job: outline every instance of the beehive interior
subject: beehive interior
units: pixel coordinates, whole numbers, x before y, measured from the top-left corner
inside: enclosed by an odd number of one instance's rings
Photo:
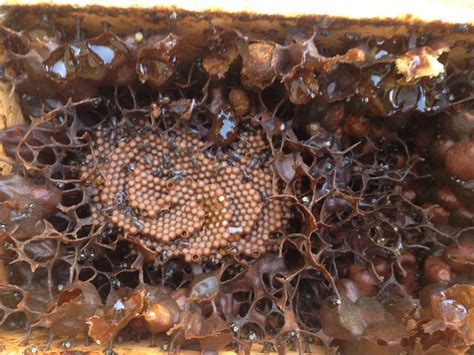
[[[19,98],[26,123],[0,131],[5,172],[0,180],[1,213],[0,324],[4,330],[24,330],[26,345],[31,331],[49,328],[49,339],[28,351],[58,346],[70,348],[74,337],[88,338],[111,353],[119,342],[144,339],[164,350],[190,349],[208,351],[229,349],[249,352],[256,343],[266,352],[288,349],[309,350],[314,345],[350,352],[418,351],[465,352],[473,344],[474,312],[474,138],[472,33],[470,27],[352,23],[327,19],[299,19],[290,29],[285,21],[268,16],[256,22],[245,16],[199,16],[193,13],[102,11],[68,9],[37,12],[13,8],[0,28],[4,51],[1,78]]]

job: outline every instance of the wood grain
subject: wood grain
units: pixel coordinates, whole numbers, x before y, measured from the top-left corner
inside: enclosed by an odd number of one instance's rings
[[[4,331],[0,332],[0,354],[4,355],[9,354],[14,354],[23,355],[32,346],[39,350],[37,354],[50,355],[58,355],[64,352],[66,349],[58,347],[58,343],[65,339],[58,339],[53,342],[52,347],[49,351],[40,351],[42,345],[46,342],[47,336],[46,331],[36,330],[30,338],[30,342],[28,346],[18,346],[25,333],[17,331]],[[168,354],[167,352],[163,352],[160,347],[155,347],[151,348],[148,341],[142,341],[137,343],[131,342],[117,343],[112,349],[120,355]],[[85,346],[83,339],[78,339],[74,347],[66,350],[72,351],[68,354],[73,354],[73,351],[77,351],[84,352],[90,355],[103,355],[103,347],[96,344]],[[322,346],[311,346],[311,354],[316,355],[323,355],[327,354],[326,348]],[[257,345],[252,349],[252,353],[261,354],[261,346]],[[200,352],[186,350],[179,353],[196,355],[200,354]],[[233,351],[221,351],[219,355],[227,355],[236,354]],[[287,351],[286,354],[291,355],[297,355],[298,351]]]

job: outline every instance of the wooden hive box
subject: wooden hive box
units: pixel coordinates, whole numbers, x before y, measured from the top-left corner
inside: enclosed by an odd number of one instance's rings
[[[132,33],[138,30],[172,30],[187,39],[185,50],[187,59],[192,58],[205,46],[203,34],[210,25],[222,28],[230,27],[241,29],[243,33],[264,37],[268,35],[283,39],[288,31],[310,31],[317,27],[321,34],[318,38],[319,43],[336,49],[349,37],[408,35],[412,31],[429,32],[448,41],[452,49],[453,57],[461,61],[472,48],[474,41],[474,3],[469,0],[425,0],[421,1],[395,0],[374,2],[365,0],[355,2],[350,0],[282,1],[278,0],[268,1],[182,0],[140,1],[136,3],[123,0],[72,1],[8,0],[0,1],[0,20],[16,29],[28,28],[39,22],[42,14],[48,14],[48,21],[54,25],[62,25],[67,33],[74,33],[76,18],[82,18],[81,25],[91,35],[100,34],[105,21],[116,33]],[[0,82],[0,128],[29,121],[22,116],[18,104],[18,98],[11,94],[8,85]],[[20,354],[31,347],[19,345],[24,333],[2,329],[0,333],[0,354]],[[116,344],[114,350],[120,354],[146,354],[152,351],[145,342],[137,343]],[[78,346],[74,350],[95,354],[102,353],[102,347],[94,345],[88,347]],[[44,342],[45,334],[37,330],[29,343],[38,345]],[[4,262],[0,259],[0,284],[5,282]],[[313,347],[313,353],[325,354],[326,350],[322,347]],[[58,354],[65,351],[54,347],[48,354]]]

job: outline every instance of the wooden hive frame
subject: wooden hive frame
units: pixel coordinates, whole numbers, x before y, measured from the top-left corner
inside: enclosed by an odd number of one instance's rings
[[[104,22],[108,23],[113,31],[119,33],[128,33],[139,30],[172,30],[187,38],[185,50],[186,58],[191,58],[204,47],[204,32],[210,25],[223,28],[230,27],[241,29],[247,35],[264,37],[271,34],[273,38],[284,39],[288,31],[312,32],[317,27],[321,33],[317,41],[321,44],[338,48],[348,36],[369,36],[391,37],[395,35],[408,35],[411,31],[428,32],[447,40],[452,48],[455,59],[462,60],[474,43],[474,2],[469,0],[431,0],[395,0],[375,2],[366,0],[356,2],[349,0],[319,0],[310,2],[302,0],[283,1],[277,0],[269,1],[167,0],[154,1],[146,0],[134,5],[125,0],[71,1],[63,0],[51,2],[36,0],[7,0],[2,4],[0,0],[0,21],[16,29],[27,28],[41,21],[39,14],[47,13],[51,24],[64,26],[67,33],[74,34],[76,18],[82,18],[81,26],[87,30],[89,35],[100,33]],[[0,83],[0,128],[28,121],[21,114],[16,96],[10,94],[10,88],[4,83]],[[19,354],[28,348],[18,346],[23,336],[22,332],[1,330],[0,335],[0,353]],[[121,354],[147,354],[151,351],[146,342],[139,343],[117,344],[113,349]],[[94,354],[102,354],[102,347],[94,345],[87,347],[80,346],[73,349]],[[44,342],[45,333],[36,332],[29,343],[39,345]],[[5,268],[0,259],[0,284],[6,280]],[[324,354],[325,349],[314,347],[313,353]],[[56,341],[50,354],[56,354],[60,351],[54,348]]]

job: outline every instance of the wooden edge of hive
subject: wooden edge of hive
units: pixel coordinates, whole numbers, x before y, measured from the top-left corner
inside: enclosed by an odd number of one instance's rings
[[[246,0],[233,1],[219,0],[143,0],[139,1],[119,0],[57,0],[53,1],[37,0],[4,0],[4,6],[45,6],[58,8],[65,7],[72,7],[77,9],[96,8],[100,7],[109,10],[120,9],[129,10],[136,9],[156,11],[186,11],[200,13],[214,13],[241,14],[259,16],[278,16],[288,18],[292,18],[312,16],[325,16],[348,19],[397,20],[405,22],[411,22],[415,21],[426,22],[440,21],[444,23],[459,24],[474,24],[474,4],[469,0],[391,0],[383,1],[361,0],[355,2],[351,0],[317,0],[313,1],[299,0],[264,0],[260,1]]]

